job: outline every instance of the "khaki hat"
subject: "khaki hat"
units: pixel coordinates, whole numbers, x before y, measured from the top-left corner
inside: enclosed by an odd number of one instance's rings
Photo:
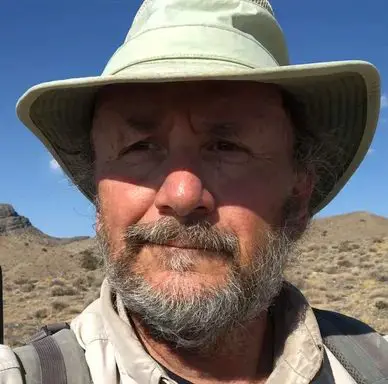
[[[195,81],[201,80],[252,81],[277,84],[294,97],[303,107],[306,123],[311,128],[334,133],[339,146],[343,149],[343,160],[337,166],[336,178],[332,178],[333,171],[321,174],[311,200],[311,213],[316,213],[332,200],[350,178],[366,155],[376,127],[380,108],[380,81],[378,72],[373,65],[362,61],[346,61],[290,65],[284,35],[267,0],[145,0],[136,15],[124,42],[109,60],[101,76],[70,79],[43,83],[29,89],[17,102],[17,113],[20,119],[42,142],[70,178],[88,199],[93,201],[96,191],[91,174],[84,171],[92,168],[93,157],[90,145],[90,133],[94,102],[97,91],[106,85],[129,83]]]

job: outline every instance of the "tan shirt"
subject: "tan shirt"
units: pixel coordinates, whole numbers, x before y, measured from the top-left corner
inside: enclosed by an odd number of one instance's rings
[[[103,282],[100,298],[95,301],[71,322],[71,328],[75,332],[78,342],[85,350],[85,355],[94,384],[146,384],[175,383],[158,363],[147,353],[138,339],[123,309],[116,310],[113,304],[111,291],[107,281]],[[266,384],[330,384],[334,383],[343,384],[354,384],[354,381],[330,352],[323,345],[316,319],[311,308],[302,294],[290,284],[286,284],[271,310],[274,322],[275,358],[273,371],[268,379]],[[11,349],[7,346],[0,345],[0,384],[22,384],[19,366]]]

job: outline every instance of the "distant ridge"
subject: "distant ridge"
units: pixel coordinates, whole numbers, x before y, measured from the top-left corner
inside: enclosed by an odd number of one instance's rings
[[[50,236],[44,233],[32,225],[30,221],[27,217],[19,215],[11,204],[0,203],[0,236],[19,235],[32,235],[38,238],[41,242],[52,245],[59,244],[65,244],[81,240],[89,239],[89,236],[80,236],[68,238],[59,238]]]
[[[388,218],[370,213],[361,211],[334,216],[319,218],[313,220],[308,236],[314,238],[314,241],[319,243],[320,241],[329,242],[333,240],[338,240],[357,241],[368,238],[381,237],[388,237]]]

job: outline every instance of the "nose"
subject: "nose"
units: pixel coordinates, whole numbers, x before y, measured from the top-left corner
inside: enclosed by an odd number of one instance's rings
[[[208,190],[204,188],[203,183],[197,175],[188,170],[175,170],[168,175],[156,195],[155,202],[156,207],[161,213],[171,215],[178,217],[185,217],[194,214],[206,216],[214,210],[215,204],[213,196]]]

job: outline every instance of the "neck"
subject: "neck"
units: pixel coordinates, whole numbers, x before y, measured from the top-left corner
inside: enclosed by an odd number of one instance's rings
[[[162,365],[179,376],[187,380],[198,384],[233,383],[256,383],[263,382],[268,376],[272,369],[272,344],[272,327],[267,315],[267,313],[243,327],[228,333],[215,347],[206,351],[189,351],[181,349],[175,349],[168,345],[152,339],[147,333],[142,324],[135,319],[133,321],[142,342],[150,355]]]

